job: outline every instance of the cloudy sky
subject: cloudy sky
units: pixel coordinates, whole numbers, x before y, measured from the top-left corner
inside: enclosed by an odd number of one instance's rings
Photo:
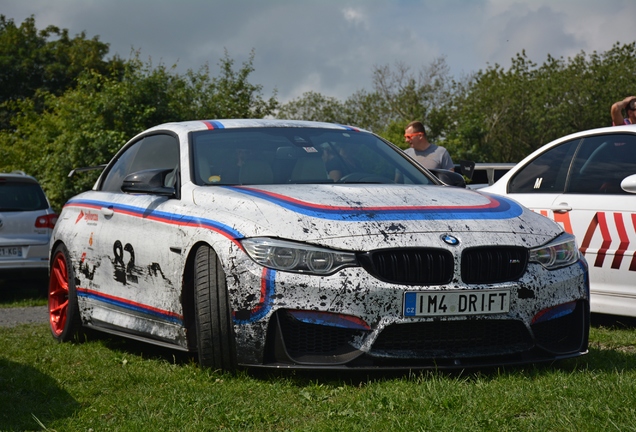
[[[524,50],[532,61],[542,65],[548,55],[567,58],[580,53],[605,52],[616,42],[629,43],[636,41],[636,0],[266,0],[0,0],[0,13],[19,24],[32,14],[39,29],[52,25],[68,29],[72,37],[84,31],[89,38],[96,36],[110,45],[110,53],[129,58],[133,49],[140,51],[142,59],[169,66],[176,64],[179,72],[209,64],[213,76],[218,74],[218,61],[226,50],[239,66],[254,49],[254,71],[249,82],[263,85],[263,95],[268,98],[276,88],[279,100],[284,102],[311,90],[343,100],[359,89],[371,90],[373,67],[403,63],[416,71],[431,64],[436,59],[444,56],[452,75],[458,78],[497,63],[508,69],[512,57]]]

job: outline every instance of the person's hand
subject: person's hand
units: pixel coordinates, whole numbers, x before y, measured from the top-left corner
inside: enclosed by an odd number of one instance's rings
[[[623,104],[623,109],[624,109],[628,106],[631,101],[631,100],[636,99],[636,96],[629,96],[625,98],[624,97]]]

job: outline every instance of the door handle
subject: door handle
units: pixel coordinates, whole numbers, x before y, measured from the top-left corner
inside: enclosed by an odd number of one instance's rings
[[[561,203],[556,206],[550,209],[555,213],[564,213],[568,212],[572,210],[572,207],[567,203]]]
[[[112,207],[101,207],[101,213],[105,216],[107,217],[111,217],[114,213],[114,211]]]

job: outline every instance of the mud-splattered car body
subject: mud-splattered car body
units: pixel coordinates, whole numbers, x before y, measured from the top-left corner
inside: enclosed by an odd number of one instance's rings
[[[93,189],[67,201],[51,241],[51,277],[49,300],[52,335],[65,341],[84,326],[194,352],[204,366],[232,369],[238,365],[311,368],[380,368],[459,367],[524,363],[573,357],[586,353],[589,324],[589,295],[587,265],[579,255],[574,238],[549,219],[533,213],[509,199],[444,185],[389,143],[368,132],[345,126],[311,122],[256,120],[218,120],[164,124],[141,133],[126,144],[105,169]]]

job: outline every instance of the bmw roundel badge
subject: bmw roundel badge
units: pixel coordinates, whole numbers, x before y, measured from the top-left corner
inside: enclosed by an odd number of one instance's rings
[[[441,239],[447,244],[453,246],[455,246],[459,244],[459,239],[451,235],[447,234],[443,234],[442,236],[441,234]]]

